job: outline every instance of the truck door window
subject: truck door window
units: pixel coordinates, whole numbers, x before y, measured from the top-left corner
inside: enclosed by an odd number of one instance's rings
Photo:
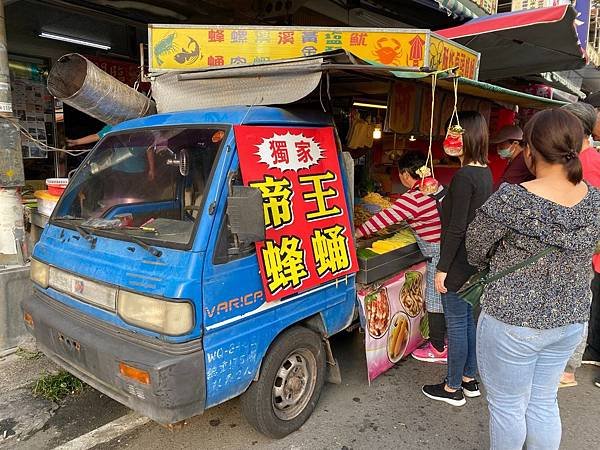
[[[255,253],[255,243],[237,246],[240,244],[236,242],[235,237],[231,230],[228,219],[227,214],[224,214],[219,230],[215,252],[213,260],[214,264],[224,264]],[[238,168],[238,170],[230,174],[228,183],[232,185],[242,185],[241,175]]]
[[[224,141],[225,130],[218,128],[200,128],[171,127],[167,128],[145,129],[108,135],[98,146],[74,176],[56,209],[52,221],[72,222],[76,225],[97,224],[124,217],[128,233],[134,233],[136,237],[150,240],[159,245],[189,246],[209,182],[209,178],[217,155]]]

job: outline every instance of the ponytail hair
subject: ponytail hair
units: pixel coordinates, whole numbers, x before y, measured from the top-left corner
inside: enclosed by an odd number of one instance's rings
[[[582,166],[579,157],[584,137],[584,130],[580,121],[576,116],[564,109],[550,109],[541,111],[534,115],[526,125],[524,131],[524,138],[531,151],[534,167],[536,161],[540,158],[550,164],[559,164],[564,167],[568,180],[574,184],[580,183],[583,178]]]

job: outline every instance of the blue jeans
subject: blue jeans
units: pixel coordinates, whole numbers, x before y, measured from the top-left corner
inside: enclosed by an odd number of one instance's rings
[[[457,389],[461,388],[463,376],[470,378],[474,378],[477,372],[476,347],[476,328],[473,313],[473,308],[459,297],[455,292],[449,292],[442,295],[442,302],[446,320],[448,343],[448,354],[447,367],[448,371],[447,384],[450,388]]]
[[[559,448],[561,437],[561,424],[557,399],[557,391],[561,374],[569,358],[581,340],[584,324],[576,324],[550,329],[537,329],[508,325],[482,312],[477,329],[478,349],[478,362],[483,383],[487,393],[488,406],[490,413],[490,446],[492,450],[521,450],[525,442],[528,450],[553,450]]]

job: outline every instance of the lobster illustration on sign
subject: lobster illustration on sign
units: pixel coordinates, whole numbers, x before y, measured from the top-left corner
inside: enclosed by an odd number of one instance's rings
[[[176,33],[174,32],[167,35],[160,40],[154,48],[153,52],[157,62],[160,67],[164,62],[161,58],[168,54],[174,53],[177,49],[175,43]]]
[[[177,63],[182,64],[192,64],[200,58],[202,58],[200,51],[200,47],[196,40],[195,40],[190,36],[188,36],[189,42],[186,49],[182,47],[181,52],[177,53],[174,57]]]
[[[379,62],[386,65],[391,65],[399,62],[398,59],[402,54],[400,42],[394,38],[390,39],[386,37],[382,37],[376,41],[376,48],[373,52]],[[392,45],[387,44],[387,41],[391,41]]]

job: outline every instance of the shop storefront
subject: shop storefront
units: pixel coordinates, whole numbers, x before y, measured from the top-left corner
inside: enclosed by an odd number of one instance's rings
[[[103,70],[132,87],[136,85],[142,90],[147,88],[140,80],[139,64],[133,61],[138,59],[139,48],[133,46],[132,52],[128,41],[122,39],[125,28],[135,35],[135,28],[128,26],[126,21],[96,14],[89,10],[70,11],[67,15],[64,6],[23,1],[6,4],[6,21],[13,116],[21,131],[21,148],[26,181],[19,191],[24,205],[25,225],[30,237],[28,244],[24,249],[26,260],[48,219],[49,214],[57,200],[62,186],[70,173],[77,168],[93,144],[70,148],[65,140],[93,134],[106,125],[63,103],[52,96],[47,89],[48,74],[59,57],[66,53],[80,51]],[[143,39],[145,27],[138,23],[139,34]],[[57,180],[55,187],[48,187],[47,180]],[[36,26],[32,28],[31,23],[35,19]]]

